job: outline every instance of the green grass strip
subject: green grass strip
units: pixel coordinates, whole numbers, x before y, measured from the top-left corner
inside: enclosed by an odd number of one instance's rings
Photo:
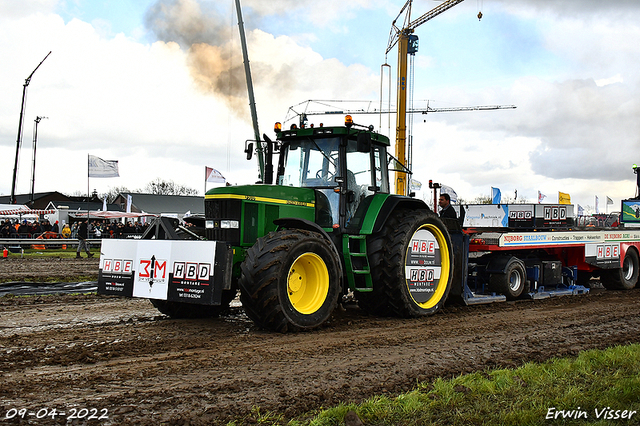
[[[392,398],[376,396],[360,404],[345,404],[313,414],[314,417],[304,416],[305,420],[291,420],[288,426],[332,426],[345,425],[345,415],[351,410],[355,411],[366,426],[489,425],[513,426],[534,425],[617,425],[640,424],[640,345],[634,344],[602,350],[583,351],[576,359],[554,359],[542,364],[529,363],[517,369],[502,369],[466,374],[450,380],[438,379],[431,383],[420,384],[414,391]],[[271,413],[264,413],[256,418],[254,413],[252,424],[287,424]]]

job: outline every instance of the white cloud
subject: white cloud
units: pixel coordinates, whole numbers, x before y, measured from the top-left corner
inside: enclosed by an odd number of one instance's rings
[[[604,86],[617,83],[622,83],[625,81],[624,80],[620,74],[617,74],[611,77],[595,80],[596,84],[601,87]]]
[[[23,1],[6,1],[0,2],[0,20],[7,19],[12,19],[25,17],[37,13],[46,14],[52,12],[60,0],[25,0]]]
[[[121,178],[112,179],[91,179],[90,186],[100,192],[117,185],[137,189],[158,176],[201,190],[204,166],[217,167],[232,183],[251,183],[257,180],[257,162],[244,160],[244,140],[252,138],[245,89],[239,94],[240,112],[231,110],[225,97],[214,91],[204,91],[194,80],[188,51],[175,43],[158,41],[152,44],[143,44],[122,35],[106,38],[91,24],[74,19],[65,24],[58,15],[31,15],[8,23],[0,28],[0,39],[11,37],[14,42],[1,52],[1,63],[14,65],[3,69],[0,87],[6,95],[0,106],[0,168],[6,176],[0,183],[0,193],[10,194],[21,93],[23,81],[48,51],[53,51],[34,76],[29,87],[17,193],[28,193],[33,119],[39,114],[50,118],[39,125],[36,191],[58,190],[64,192],[86,192],[86,159],[88,153],[120,161]],[[262,132],[272,135],[273,122],[282,120],[289,106],[308,96],[320,96],[329,93],[333,96],[372,96],[378,79],[365,67],[359,65],[345,66],[335,59],[326,60],[310,49],[300,47],[288,37],[277,37],[257,30],[248,34],[252,67],[260,71],[254,80]],[[28,28],[40,28],[36,33]]]
[[[640,80],[636,70],[640,57],[640,1],[499,1],[484,6],[486,18],[478,26],[467,3],[421,30],[421,49],[416,58],[416,99],[436,99],[432,107],[515,103],[517,110],[439,114],[415,117],[416,176],[424,183],[431,179],[453,186],[462,198],[473,198],[498,185],[505,193],[518,189],[519,195],[534,198],[539,188],[554,202],[557,191],[569,192],[575,202],[588,203],[597,194],[621,198],[633,195],[634,187],[630,166],[638,146]],[[242,152],[245,139],[252,138],[235,18],[220,3],[185,0],[153,4],[167,7],[175,21],[158,22],[157,41],[140,42],[126,35],[108,35],[116,23],[92,16],[90,23],[75,18],[66,22],[53,12],[56,1],[0,2],[0,94],[0,172],[0,193],[9,193],[23,81],[50,49],[53,53],[36,73],[29,87],[18,193],[28,191],[32,130],[36,114],[50,117],[40,124],[36,190],[86,191],[86,154],[120,160],[121,178],[90,181],[101,192],[112,186],[139,188],[158,176],[202,190],[203,166],[217,167],[233,183],[249,183],[257,180],[256,160],[246,162]],[[380,65],[385,45],[374,39],[381,32],[383,41],[403,3],[359,0],[347,6],[336,0],[324,1],[318,14],[318,2],[283,0],[271,2],[248,0],[243,2],[261,132],[272,135],[272,123],[284,119],[288,107],[307,99],[378,99]],[[415,2],[415,16],[432,6]],[[379,118],[369,115],[360,121],[377,124]],[[448,27],[440,32],[437,22]],[[343,117],[332,117],[337,125]]]

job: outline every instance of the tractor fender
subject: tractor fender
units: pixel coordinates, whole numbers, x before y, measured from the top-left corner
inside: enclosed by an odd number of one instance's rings
[[[394,195],[389,195],[384,202],[379,210],[375,211],[368,211],[367,216],[372,215],[376,215],[374,225],[370,233],[375,233],[380,231],[391,215],[396,210],[401,208],[406,209],[431,211],[427,204],[422,200],[404,196]]]
[[[342,257],[334,242],[326,231],[316,223],[306,219],[293,217],[275,219],[273,223],[277,226],[277,230],[285,229],[300,229],[319,233],[327,240],[336,255],[340,260]],[[339,262],[341,269],[343,265]],[[339,272],[342,276],[342,271]]]

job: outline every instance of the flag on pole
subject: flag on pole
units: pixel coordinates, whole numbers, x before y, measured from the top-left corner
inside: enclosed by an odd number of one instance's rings
[[[610,197],[606,196],[606,203],[607,205],[614,204],[612,199]]]
[[[107,195],[105,195],[103,200],[103,204],[102,211],[107,211]]]
[[[571,204],[570,194],[559,192],[558,193],[558,203],[561,204]]]
[[[127,196],[126,209],[126,213],[131,213],[132,199],[132,197],[129,193]]]
[[[583,216],[584,214],[584,210],[582,206],[578,204],[578,216]]]
[[[598,200],[598,196],[595,196],[595,213],[598,214],[599,214]]]
[[[546,195],[542,194],[539,190],[538,192],[538,203],[540,204],[545,197],[546,199]]]
[[[440,194],[445,194],[443,193],[449,194],[450,198],[450,200],[453,204],[458,202],[458,198],[457,194],[453,188],[446,185],[441,185],[440,192]]]
[[[501,204],[501,193],[500,189],[492,187],[491,186],[492,196],[492,204]]]
[[[215,169],[207,167],[205,167],[205,182],[218,183],[224,183],[227,181],[224,177],[220,172]]]
[[[118,161],[114,160],[104,160],[96,156],[90,155],[88,157],[88,176],[95,178],[104,178],[119,177],[118,165]]]

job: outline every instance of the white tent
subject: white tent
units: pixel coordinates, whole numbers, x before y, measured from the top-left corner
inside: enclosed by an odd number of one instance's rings
[[[45,210],[31,209],[24,205],[8,204],[0,204],[0,217],[4,218],[19,219],[30,219],[34,220],[38,219],[40,215],[49,214],[56,212],[53,209],[49,210]]]

